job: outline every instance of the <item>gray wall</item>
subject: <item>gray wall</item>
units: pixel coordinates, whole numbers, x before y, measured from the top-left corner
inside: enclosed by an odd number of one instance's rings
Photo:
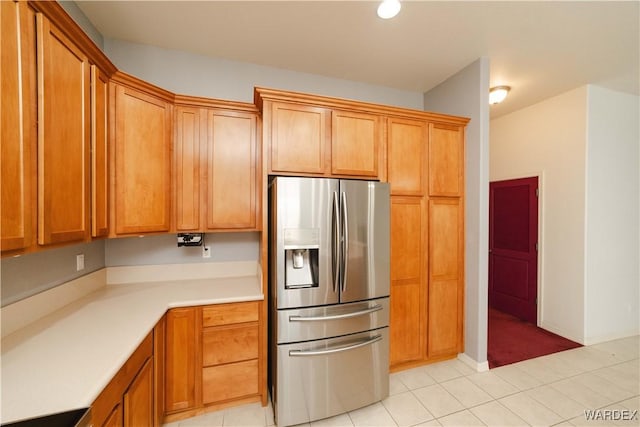
[[[160,264],[241,261],[259,261],[259,245],[260,237],[258,232],[246,232],[244,233],[210,233],[205,235],[205,244],[210,247],[211,258],[202,258],[202,247],[177,247],[177,239],[175,234],[124,238],[107,240],[105,246],[105,266],[155,265]]]
[[[171,50],[145,45],[105,38],[105,52],[116,66],[121,70],[176,93],[253,103],[253,86],[258,86],[330,96],[416,109],[422,110],[423,104],[422,93],[401,90],[380,86],[269,67],[203,56],[183,51]]]
[[[483,56],[424,95],[425,110],[434,111],[467,117],[471,119],[466,132],[465,163],[466,172],[465,205],[465,230],[466,234],[465,251],[465,354],[480,364],[487,361],[488,264],[488,199],[489,177],[489,59]]]
[[[1,305],[4,306],[36,294],[105,267],[105,247],[103,239],[89,243],[67,246],[57,249],[52,249],[20,256],[2,259],[0,263]],[[85,269],[81,271],[76,271],[76,258],[77,254],[84,254],[85,264]]]
[[[93,41],[100,49],[104,50],[104,39],[102,35],[94,26],[74,1],[68,0],[62,0],[58,2],[63,8]]]

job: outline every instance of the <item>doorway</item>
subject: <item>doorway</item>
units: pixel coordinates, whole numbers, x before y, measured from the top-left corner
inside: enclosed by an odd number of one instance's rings
[[[489,367],[492,368],[580,346],[581,345],[538,327],[538,198],[539,194],[538,177],[529,177],[502,181],[490,182],[489,197],[489,265],[488,356]]]
[[[503,181],[490,182],[489,203],[489,306],[533,324],[537,324],[537,286],[538,192],[538,177],[530,177]]]

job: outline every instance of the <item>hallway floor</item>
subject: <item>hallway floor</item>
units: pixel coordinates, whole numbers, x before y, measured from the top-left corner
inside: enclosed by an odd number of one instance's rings
[[[515,426],[602,426],[640,426],[640,340],[637,336],[629,338],[569,350],[477,373],[459,360],[451,360],[391,374],[390,379],[390,397],[379,403],[335,417],[310,423],[310,427],[323,426]],[[258,404],[248,404],[165,425],[165,427],[274,426],[272,405],[263,408]],[[588,413],[596,420],[587,420]]]

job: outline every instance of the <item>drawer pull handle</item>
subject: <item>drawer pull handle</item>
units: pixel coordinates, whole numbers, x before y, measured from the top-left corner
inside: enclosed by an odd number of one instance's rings
[[[323,350],[310,350],[306,351],[302,350],[289,350],[289,357],[296,357],[317,356],[331,354],[340,352],[347,351],[366,346],[382,340],[382,335],[377,335],[370,339],[365,340],[357,343],[345,346],[330,347],[330,348]]]
[[[320,321],[335,320],[350,318],[365,315],[379,311],[383,308],[381,305],[376,305],[364,310],[342,314],[335,315],[321,316],[289,316],[289,321],[292,322]]]

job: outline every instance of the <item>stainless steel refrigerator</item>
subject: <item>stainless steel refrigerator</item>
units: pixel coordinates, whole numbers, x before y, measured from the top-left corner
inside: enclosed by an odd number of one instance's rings
[[[270,326],[269,361],[269,379],[276,422],[279,427],[303,423],[332,416],[374,403],[388,396],[389,339],[388,334],[390,278],[389,265],[389,184],[379,182],[317,178],[277,177],[270,182],[269,193]]]

